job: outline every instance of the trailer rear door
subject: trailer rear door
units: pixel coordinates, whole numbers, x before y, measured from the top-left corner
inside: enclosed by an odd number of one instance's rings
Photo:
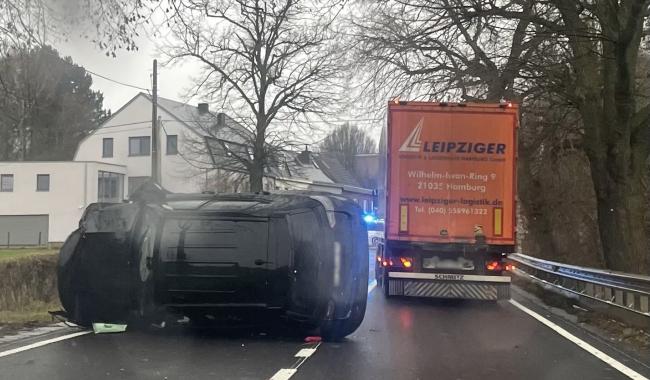
[[[387,240],[418,241],[444,243],[465,243],[474,241],[476,228],[480,228],[487,238],[487,244],[504,245],[514,245],[515,213],[515,172],[517,113],[516,106],[504,107],[497,105],[441,105],[437,103],[410,102],[406,104],[389,104],[388,147],[388,159]]]

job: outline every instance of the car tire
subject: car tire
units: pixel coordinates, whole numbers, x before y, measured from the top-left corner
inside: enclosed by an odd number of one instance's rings
[[[75,307],[77,292],[74,281],[76,272],[78,273],[77,257],[76,249],[81,237],[81,231],[75,230],[66,240],[60,250],[57,265],[57,283],[59,298],[64,309],[70,316]]]
[[[359,302],[355,302],[352,308],[351,314],[348,318],[343,320],[327,321],[320,327],[320,335],[325,341],[338,342],[355,331],[363,321],[365,315],[366,305],[366,300]]]
[[[73,323],[79,326],[86,327],[90,327],[92,324],[92,317],[89,315],[87,305],[83,302],[83,298],[81,294],[76,294],[75,296],[74,307],[69,311],[70,319]]]
[[[351,334],[360,326],[365,316],[368,296],[368,280],[366,276],[358,276],[354,302],[351,308],[349,317],[343,320],[325,321],[322,324],[320,328],[320,336],[327,341],[339,341]],[[368,267],[361,268],[367,272]]]

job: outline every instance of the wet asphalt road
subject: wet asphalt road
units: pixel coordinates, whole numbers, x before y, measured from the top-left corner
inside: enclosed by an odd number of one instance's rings
[[[623,379],[627,377],[507,302],[492,304],[469,302],[402,299],[385,300],[379,288],[370,293],[366,317],[361,327],[345,341],[340,343],[305,344],[300,337],[271,332],[249,331],[203,333],[189,330],[142,332],[108,335],[86,335],[0,358],[0,379],[271,379],[282,368],[298,368],[290,379],[545,379]],[[648,377],[648,369],[623,357],[605,344],[585,335],[575,326],[556,320],[566,329]],[[294,356],[303,348],[317,348],[303,363]],[[30,341],[0,345],[0,352],[39,340],[32,337]],[[540,307],[528,303],[515,294],[514,298],[546,315]],[[42,339],[75,331],[61,331]]]

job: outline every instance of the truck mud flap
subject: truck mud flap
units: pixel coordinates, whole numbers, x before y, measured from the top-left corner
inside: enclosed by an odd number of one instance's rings
[[[388,282],[388,291],[390,296],[401,296],[462,299],[494,301],[495,300],[505,300],[510,299],[510,282],[464,281],[433,280],[425,279],[393,278],[392,275]]]

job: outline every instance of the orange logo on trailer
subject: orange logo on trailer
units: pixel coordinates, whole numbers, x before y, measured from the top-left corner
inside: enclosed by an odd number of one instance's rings
[[[400,147],[399,152],[420,152],[421,147],[422,143],[420,139],[422,129],[422,125],[424,120],[425,119],[421,118],[413,130],[406,139],[402,146]]]

